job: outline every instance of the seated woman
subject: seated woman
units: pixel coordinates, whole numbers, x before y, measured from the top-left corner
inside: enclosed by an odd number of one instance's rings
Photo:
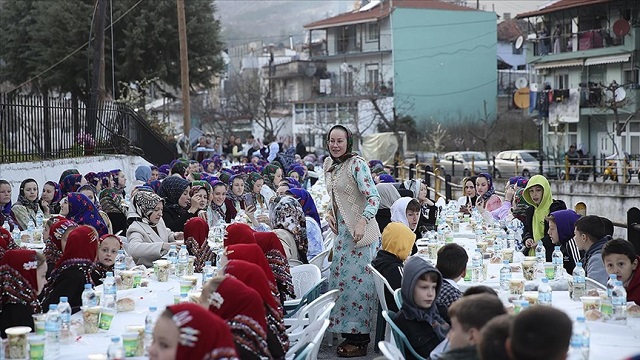
[[[47,281],[46,277],[47,267],[44,256],[32,250],[15,249],[7,251],[6,256],[0,260],[0,302],[0,334],[2,338],[6,338],[5,329],[16,326],[27,326],[35,329],[32,315],[42,313],[42,309],[38,297]]]
[[[37,212],[41,210],[40,205],[38,185],[34,179],[30,178],[23,180],[20,186],[17,202],[13,205],[12,210],[19,225],[22,229],[26,229],[29,224],[33,224],[35,227],[36,216]]]
[[[435,302],[442,286],[442,277],[438,270],[426,260],[418,257],[409,257],[406,262],[404,268],[404,273],[401,286],[402,306],[393,320],[408,339],[410,344],[418,354],[424,358],[429,358],[430,354],[446,337],[450,327],[439,314]],[[404,352],[407,360],[415,359],[408,350]]]
[[[380,203],[378,211],[375,216],[379,227],[380,232],[382,233],[387,224],[391,223],[391,207],[395,201],[399,199],[400,195],[397,189],[393,184],[383,183],[378,183],[376,187],[380,196]]]
[[[184,223],[189,219],[197,215],[186,210],[189,208],[189,200],[190,182],[180,177],[174,176],[168,176],[162,183],[158,191],[158,195],[164,199],[164,211],[163,216],[164,224],[172,231],[182,232],[184,228]]]
[[[62,257],[58,261],[41,295],[43,308],[48,309],[50,304],[57,304],[61,296],[67,296],[72,309],[72,313],[79,312],[82,305],[81,295],[84,290],[84,285],[88,283],[92,283],[91,272],[97,255],[98,243],[98,235],[93,227],[82,225],[70,232]]]
[[[102,190],[99,194],[99,201],[102,209],[106,214],[110,220],[112,227],[112,231],[116,233],[120,232],[125,233],[128,227],[127,220],[127,212],[123,205],[123,199],[121,194],[118,190],[110,188]]]
[[[177,239],[183,239],[183,232],[173,232],[165,226],[162,216],[164,201],[161,197],[154,193],[146,191],[138,191],[134,196],[132,204],[139,218],[140,219],[132,222],[127,231],[127,237],[129,241],[127,250],[136,264],[151,267],[154,261],[160,258],[168,252],[170,248],[170,242],[174,242]]]
[[[238,354],[241,359],[258,360],[264,358],[272,359],[267,343],[267,327],[266,315],[263,300],[257,292],[247,286],[239,280],[231,276],[217,276],[207,282],[203,287],[200,300],[201,304],[206,307],[213,313],[227,321],[232,333]]]
[[[224,268],[224,274],[232,275],[249,287],[255,290],[261,297],[263,301],[266,315],[267,325],[267,340],[269,351],[274,359],[283,359],[285,354],[289,347],[289,342],[284,323],[283,310],[278,298],[273,296],[270,290],[269,283],[265,274],[257,265],[241,260],[230,260]]]
[[[272,272],[281,303],[284,303],[287,297],[296,298],[291,276],[289,263],[287,260],[283,246],[276,234],[272,232],[257,232],[253,234],[256,242],[263,252],[266,258],[268,265]]]
[[[48,277],[58,261],[61,258],[67,242],[68,237],[72,230],[76,229],[79,225],[73,221],[60,216],[49,219],[47,223],[51,222],[49,229],[48,239],[45,240],[45,246],[44,253],[48,267],[47,277]]]
[[[12,210],[12,204],[11,200],[12,186],[8,181],[4,180],[0,180],[0,223],[4,224],[5,222],[9,223],[10,231],[13,231],[16,227],[21,230],[25,229],[21,228]]]
[[[280,298],[282,303],[284,302],[282,294],[279,292],[276,279],[260,247],[256,244],[237,244],[235,245],[226,246],[224,251],[219,259],[218,267],[224,267],[231,260],[243,260],[259,266],[266,275],[269,282],[269,286],[274,296]]]
[[[283,172],[281,168],[277,165],[271,164],[267,164],[263,169],[261,173],[264,181],[264,185],[268,186],[271,190],[275,193],[283,176]]]
[[[112,225],[108,214],[101,209],[101,204],[98,199],[97,189],[91,184],[87,184],[82,186],[78,190],[78,192],[86,196],[93,203],[101,217],[107,228],[109,234],[113,233]]]
[[[59,184],[52,181],[48,181],[43,185],[43,189],[41,197],[41,207],[43,210],[45,217],[49,217],[53,214],[59,214],[60,210],[60,202],[62,198],[61,190]]]
[[[407,197],[403,197],[394,202],[391,208],[391,221],[395,222],[399,222],[407,226],[414,234],[417,229],[421,210],[420,204],[417,199]],[[414,242],[411,254],[417,253],[418,251],[417,245]]]
[[[422,237],[422,233],[431,230],[435,230],[436,219],[437,215],[437,208],[432,200],[427,197],[427,186],[419,179],[406,181],[404,182],[404,186],[413,193],[413,198],[418,200],[421,208],[417,227],[414,231],[417,237]]]
[[[487,173],[482,173],[477,176],[476,181],[476,188],[477,198],[475,206],[481,208],[491,211],[498,209],[503,204],[500,198],[495,192],[493,181],[492,177]]]
[[[101,216],[94,204],[88,197],[83,194],[75,192],[76,193],[69,193],[61,202],[61,211],[60,215],[64,216],[68,219],[73,221],[80,225],[88,225],[93,227],[97,232],[99,236],[101,236],[109,233],[108,229]]]
[[[204,219],[197,217],[188,220],[184,228],[184,234],[185,244],[191,256],[195,256],[195,261],[194,266],[195,272],[201,273],[205,265],[205,262],[210,261],[216,267],[216,253],[212,250],[207,241],[209,231],[209,227]]]
[[[244,200],[243,195],[245,192],[245,186],[244,181],[241,175],[233,175],[229,178],[229,182],[228,182],[230,190],[227,192],[227,196],[225,202],[227,209],[231,209],[232,208],[236,210],[236,213],[245,208]]]
[[[114,271],[115,260],[119,250],[123,249],[121,239],[113,234],[102,235],[99,239],[97,259],[94,264],[91,275],[94,285],[98,286],[98,285],[102,284],[102,279],[106,278],[106,273]]]
[[[249,225],[240,222],[236,222],[226,227],[226,235],[223,241],[224,248],[231,245],[242,244],[256,244],[255,235],[257,233],[253,231]]]
[[[286,252],[287,258],[301,261],[303,263],[308,263],[308,250],[309,246],[306,229],[306,220],[301,206],[292,196],[283,196],[278,203],[274,205],[270,215],[271,222],[275,233],[279,237]],[[313,245],[314,248],[322,248],[322,243]]]
[[[5,254],[7,250],[18,249],[19,247],[15,242],[12,237],[8,230],[4,229],[5,228],[0,228],[0,261]]]
[[[226,197],[227,199],[227,186],[221,181],[215,180],[211,182],[212,192],[212,199],[210,207],[212,212],[211,220],[209,218],[209,226],[215,226],[221,221],[230,224],[237,214],[237,210],[232,206],[227,206]]]
[[[185,359],[202,360],[236,360],[240,359],[237,354],[230,329],[226,322],[218,316],[197,304],[187,303],[168,306],[158,319],[153,330],[153,341],[149,348],[149,358],[154,359],[176,359],[181,360]]]
[[[476,176],[464,177],[461,184],[463,188],[463,196],[458,199],[458,204],[462,213],[470,213],[472,208],[475,204],[477,197],[475,186],[476,180]]]
[[[409,255],[415,242],[416,235],[405,225],[399,222],[390,222],[382,233],[382,248],[374,259],[371,264],[389,283],[394,290],[400,288],[403,275],[404,262]],[[398,311],[393,294],[385,289],[385,297],[388,308],[394,312]]]
[[[86,180],[83,176],[78,173],[73,173],[66,176],[59,182],[63,199],[68,194],[73,192],[77,192],[80,186],[86,184]]]
[[[307,237],[309,245],[306,258],[311,259],[324,250],[324,241],[322,233],[320,219],[314,200],[307,190],[303,189],[289,189],[286,194],[290,195],[297,199],[301,206],[305,216]]]

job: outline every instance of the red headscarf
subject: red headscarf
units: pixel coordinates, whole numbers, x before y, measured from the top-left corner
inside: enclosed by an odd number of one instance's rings
[[[261,327],[262,333],[258,331],[258,335],[263,336],[265,340],[267,331],[266,316],[265,310],[261,296],[253,289],[249,287],[239,280],[232,276],[226,276],[211,297],[213,299],[208,309],[215,314],[228,321],[236,321],[241,317],[247,317],[255,321]]]
[[[280,240],[274,232],[256,232],[254,235],[259,246],[264,253],[270,268],[276,280],[277,286],[281,302],[285,301],[287,295],[296,298],[288,261],[286,257],[284,249]]]
[[[235,346],[231,332],[226,322],[218,316],[199,305],[191,303],[184,303],[166,307],[173,314],[172,320],[178,328],[181,334],[176,354],[176,360],[207,359],[215,360],[220,359],[238,359]]]
[[[4,228],[0,227],[0,247],[8,251],[8,247],[12,240],[12,237],[10,232]]]
[[[272,293],[269,286],[269,282],[263,270],[258,266],[252,263],[242,260],[230,260],[225,267],[225,274],[229,274],[232,275],[241,281],[246,285],[255,290],[259,293],[265,303],[274,309],[278,309],[279,305]]]
[[[254,232],[251,227],[246,224],[242,223],[234,223],[226,227],[227,236],[224,239],[224,246],[239,244],[255,244]]]
[[[72,227],[78,227],[77,223],[71,220],[67,219],[63,217],[55,217],[60,219],[55,222],[51,226],[49,230],[49,238],[52,243],[62,252],[62,246],[61,241],[62,237],[67,230]]]
[[[39,313],[42,311],[37,292],[38,287],[37,278],[37,259],[36,252],[32,250],[17,249],[7,251],[5,256],[0,260],[0,309],[6,304],[21,304],[31,307],[33,313]]]
[[[22,275],[27,282],[31,285],[34,291],[38,289],[37,276],[37,261],[36,252],[32,250],[14,249],[16,250],[8,250],[5,255],[0,261],[0,266],[7,265]]]
[[[272,250],[280,252],[282,256],[286,257],[286,254],[281,242],[277,235],[271,231],[265,232],[256,232],[254,235],[257,243],[265,254]]]
[[[225,249],[226,255],[229,260],[243,260],[255,264],[261,268],[269,281],[275,284],[275,278],[264,254],[257,244],[238,244],[227,246]]]
[[[94,262],[96,258],[98,246],[98,236],[96,230],[89,226],[85,225],[81,225],[75,229],[69,234],[65,248],[61,257],[56,264],[56,268],[60,266],[64,261],[72,259],[78,259],[87,260],[91,262]]]
[[[209,227],[206,221],[199,217],[193,217],[186,222],[184,228],[184,236],[185,240],[191,237],[197,242],[199,247],[203,246],[202,245],[207,239],[209,231]]]

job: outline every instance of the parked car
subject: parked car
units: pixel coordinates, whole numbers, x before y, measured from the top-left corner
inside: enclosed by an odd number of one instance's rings
[[[476,151],[458,151],[454,152],[450,152],[445,154],[440,162],[440,166],[445,172],[450,174],[453,176],[470,176],[472,173],[477,174],[483,172],[489,172],[491,164],[484,153]]]
[[[410,151],[405,152],[405,157],[404,161],[405,165],[420,163],[421,164],[426,164],[431,166],[435,157],[436,166],[440,160],[440,159],[437,153],[433,152],[428,152],[418,151],[416,152]]]
[[[520,176],[529,177],[539,173],[539,161],[531,154],[534,150],[508,150],[500,152],[496,155],[494,164],[495,168],[495,177],[497,178],[515,176]]]

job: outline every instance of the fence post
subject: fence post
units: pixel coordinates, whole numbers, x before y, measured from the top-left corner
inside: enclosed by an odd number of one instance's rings
[[[436,194],[436,200],[437,200],[441,191],[441,186],[440,169],[436,168],[434,172],[435,176],[435,182],[434,186]]]
[[[565,174],[565,181],[566,181],[570,179],[570,175],[569,174],[570,168],[569,164],[568,155],[566,155],[564,156]]]
[[[596,182],[597,180],[596,160],[595,154],[594,156],[593,156],[592,157],[592,163],[593,181]]]
[[[413,172],[415,168],[415,166],[412,162],[409,166],[409,180],[412,180],[414,176],[413,177]]]
[[[451,175],[454,176],[455,176],[455,169],[454,164],[454,160],[452,157],[451,162]]]
[[[430,189],[431,185],[430,183],[431,175],[428,173],[431,171],[431,167],[428,165],[426,165],[424,169],[424,178],[425,184],[427,187],[427,198],[431,199],[430,194]]]
[[[445,196],[447,201],[453,198],[452,195],[451,177],[452,176],[448,174],[446,175],[445,176]]]
[[[492,165],[493,163],[492,171],[490,172],[495,180],[497,172],[495,165],[495,159],[496,159],[494,155],[492,158]]]
[[[633,245],[635,249],[637,255],[640,254],[640,232],[637,226],[640,225],[640,209],[635,207],[631,207],[627,212],[627,238]]]
[[[397,181],[398,179],[398,161],[395,161],[394,164],[394,177]]]
[[[43,131],[44,141],[44,158],[48,159],[52,157],[52,150],[51,146],[52,142],[52,137],[50,111],[50,106],[49,102],[50,100],[46,90],[43,96],[44,114],[43,112],[44,127]]]

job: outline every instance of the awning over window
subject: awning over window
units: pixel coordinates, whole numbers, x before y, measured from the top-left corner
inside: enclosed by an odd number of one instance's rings
[[[584,59],[572,59],[574,60],[555,61],[543,63],[540,63],[534,64],[534,66],[536,70],[556,68],[560,68],[578,66],[582,66],[584,63]]]
[[[629,61],[631,54],[627,53],[628,54],[615,55],[598,57],[590,58],[586,59],[584,66],[605,64],[620,63]]]

